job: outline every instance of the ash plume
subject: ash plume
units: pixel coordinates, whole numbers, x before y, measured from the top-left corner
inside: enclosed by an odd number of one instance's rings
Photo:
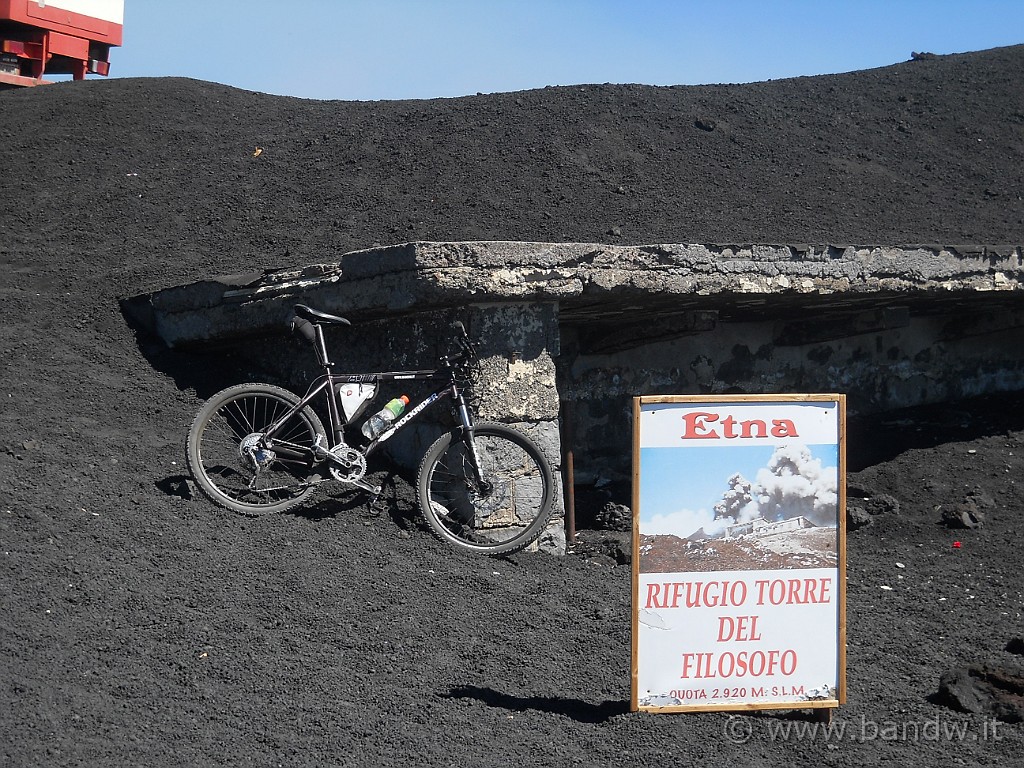
[[[770,522],[801,516],[818,525],[834,525],[836,521],[838,496],[837,488],[838,476],[837,467],[823,467],[821,461],[812,457],[810,449],[802,445],[785,445],[778,447],[765,467],[758,471],[755,481],[751,482],[738,472],[729,478],[729,488],[714,507],[716,519],[731,518],[737,522],[744,522],[761,517]]]

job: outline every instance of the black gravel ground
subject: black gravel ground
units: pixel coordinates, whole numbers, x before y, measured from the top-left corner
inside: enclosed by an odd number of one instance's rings
[[[348,103],[274,97],[181,78],[72,82],[0,94],[0,766],[338,765],[499,766],[730,764],[735,766],[1016,765],[1024,748],[1021,725],[953,709],[936,696],[941,673],[980,661],[1018,668],[1024,581],[1021,575],[1024,427],[1019,393],[852,425],[849,484],[862,496],[887,495],[897,502],[848,537],[848,700],[832,721],[846,731],[802,733],[807,713],[654,715],[629,713],[629,567],[604,556],[522,554],[499,560],[459,556],[420,527],[402,478],[389,485],[389,507],[374,516],[357,496],[326,497],[301,513],[249,521],[187,496],[183,460],[184,435],[206,391],[233,373],[210,368],[209,387],[183,390],[150,364],[162,352],[134,335],[118,309],[125,297],[210,276],[335,260],[345,250],[403,241],[480,239],[613,242],[962,243],[1022,243],[1024,219],[1024,46],[913,61],[865,72],[755,84],[693,87],[579,86],[444,100]],[[970,497],[983,500],[985,526],[959,531],[942,524],[942,509]]]

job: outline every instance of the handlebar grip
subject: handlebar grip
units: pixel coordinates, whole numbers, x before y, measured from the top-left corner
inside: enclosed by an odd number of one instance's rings
[[[312,324],[304,319],[293,315],[290,323],[292,332],[297,332],[304,336],[307,340],[311,342],[315,341],[316,336],[314,328]]]
[[[477,351],[469,336],[464,324],[461,321],[457,320],[452,323],[452,326],[458,334],[456,338],[456,343],[463,354],[475,359]]]

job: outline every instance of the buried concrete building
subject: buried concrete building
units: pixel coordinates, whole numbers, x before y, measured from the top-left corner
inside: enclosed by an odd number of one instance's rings
[[[1020,245],[963,245],[863,246],[661,244],[645,246],[511,242],[415,242],[343,254],[339,261],[260,274],[215,278],[135,297],[125,309],[172,348],[231,345],[254,369],[300,390],[316,375],[310,351],[285,340],[294,304],[301,303],[351,319],[353,326],[332,331],[329,341],[337,372],[428,368],[451,347],[453,321],[463,321],[483,352],[476,394],[478,417],[520,425],[540,442],[568,486],[630,481],[633,396],[652,394],[793,393],[846,393],[850,414],[862,414],[1024,388],[1024,256]],[[418,458],[437,426],[426,423],[395,440],[392,457],[401,464]],[[550,549],[564,549],[559,517]],[[568,527],[573,526],[570,494]]]

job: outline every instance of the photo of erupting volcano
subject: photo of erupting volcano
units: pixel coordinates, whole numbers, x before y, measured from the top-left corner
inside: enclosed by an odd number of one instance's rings
[[[835,443],[809,443],[788,440],[776,445],[765,439],[756,444],[722,445],[722,441],[703,440],[694,445],[671,447],[658,445],[641,448],[639,490],[643,502],[639,514],[638,553],[642,572],[694,572],[761,569],[835,568],[838,562],[838,536],[840,501],[839,445]]]

